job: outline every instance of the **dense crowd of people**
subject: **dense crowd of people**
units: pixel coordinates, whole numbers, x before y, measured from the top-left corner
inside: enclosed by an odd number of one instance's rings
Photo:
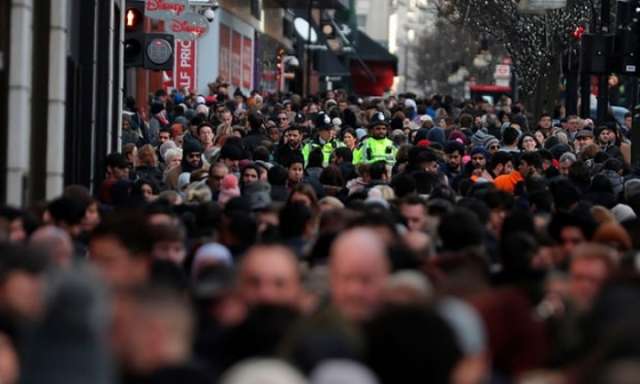
[[[503,97],[494,105],[481,101],[459,101],[438,95],[424,99],[411,94],[362,99],[337,90],[314,97],[229,93],[230,85],[221,80],[210,85],[210,96],[159,91],[150,98],[149,117],[129,98],[123,115],[122,151],[106,156],[105,182],[93,194],[83,185],[66,186],[63,196],[27,209],[0,208],[0,378],[3,383],[311,383],[628,383],[638,377],[640,302],[640,177],[630,158],[630,117],[598,123],[562,112],[532,116],[521,103]]]

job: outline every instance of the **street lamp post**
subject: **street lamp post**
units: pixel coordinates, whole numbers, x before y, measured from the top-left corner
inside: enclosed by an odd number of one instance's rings
[[[404,93],[408,92],[408,88],[409,66],[409,50],[413,45],[415,38],[415,29],[407,29],[407,38],[404,47]]]

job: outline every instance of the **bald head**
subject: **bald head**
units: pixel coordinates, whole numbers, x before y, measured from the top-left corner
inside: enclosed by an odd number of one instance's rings
[[[390,267],[385,244],[373,230],[362,228],[357,228],[348,231],[339,236],[332,245],[330,255],[330,281],[332,302],[343,315],[353,321],[358,322],[369,319],[376,311],[382,302],[384,289],[389,275]]]
[[[238,287],[240,295],[248,305],[263,304],[276,304],[297,307],[301,296],[301,278],[296,257],[291,250],[283,246],[265,245],[259,245],[250,248],[241,261],[238,277]]]

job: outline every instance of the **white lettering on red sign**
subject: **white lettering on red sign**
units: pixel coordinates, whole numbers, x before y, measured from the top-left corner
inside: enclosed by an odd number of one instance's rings
[[[191,91],[195,90],[196,78],[196,45],[194,41],[188,40],[176,40],[176,56],[175,54],[176,65],[175,88],[180,89],[186,88]]]

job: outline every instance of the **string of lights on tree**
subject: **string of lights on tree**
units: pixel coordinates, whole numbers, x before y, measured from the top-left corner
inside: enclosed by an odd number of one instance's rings
[[[593,0],[569,0],[565,8],[548,11],[544,15],[522,13],[518,6],[519,0],[439,0],[439,8],[441,15],[471,31],[486,33],[503,43],[513,62],[515,74],[517,75],[520,93],[528,96],[534,92],[539,80],[552,69],[553,59],[562,53],[569,46],[576,43],[573,32],[587,25],[592,16]]]

